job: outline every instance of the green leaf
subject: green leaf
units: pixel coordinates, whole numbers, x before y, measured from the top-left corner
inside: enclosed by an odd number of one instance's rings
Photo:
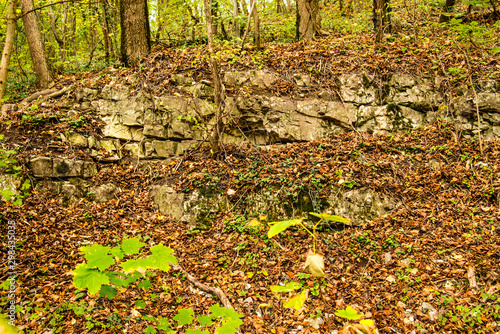
[[[122,249],[125,254],[131,254],[131,255],[139,253],[139,249],[143,247],[146,244],[142,242],[139,239],[134,237],[129,239],[124,239],[122,245]]]
[[[171,331],[170,327],[171,325],[168,318],[167,318],[160,317],[156,319],[158,323],[158,329],[161,330],[167,331],[167,333],[175,333],[175,331]]]
[[[309,212],[310,215],[314,216],[327,221],[333,221],[342,223],[346,224],[350,223],[350,220],[344,218],[339,216],[334,215],[330,215],[325,213],[318,214],[313,212]]]
[[[272,292],[278,293],[287,292],[291,292],[300,288],[303,285],[297,282],[290,282],[283,286],[271,286],[270,288]]]
[[[186,329],[185,333],[188,334],[203,334],[206,332],[199,329]]]
[[[351,320],[356,320],[365,316],[362,314],[357,313],[357,311],[353,308],[351,306],[347,306],[346,309],[336,311],[335,314],[336,315],[339,317],[345,318]]]
[[[167,272],[170,268],[170,264],[178,264],[178,260],[173,254],[174,251],[171,248],[167,247],[160,243],[160,244],[154,246],[150,248],[152,255],[148,257],[152,263],[152,268],[161,270]]]
[[[220,334],[234,334],[239,327],[243,324],[243,321],[240,319],[243,315],[233,310],[235,309],[222,307],[217,304],[215,304],[209,308],[212,313],[213,317],[224,317],[225,319],[220,327],[216,331],[215,333]]]
[[[308,290],[304,290],[303,292],[289,299],[284,305],[285,308],[293,308],[297,311],[298,311],[302,308],[304,303],[307,298]]]
[[[120,260],[123,259],[123,258],[125,254],[121,247],[118,246],[116,247],[111,248],[110,253],[114,256],[119,258]]]
[[[150,326],[148,326],[144,331],[145,334],[156,334],[157,332],[157,331],[154,327]]]
[[[136,300],[134,304],[138,307],[143,309],[146,306],[146,302],[145,302],[141,300]]]
[[[172,318],[178,322],[179,326],[187,325],[192,323],[194,319],[193,318],[194,311],[191,309],[179,309],[178,314]]]
[[[112,255],[108,254],[111,248],[106,246],[102,246],[98,244],[95,244],[91,246],[85,246],[80,249],[83,253],[88,262],[87,263],[88,268],[92,268],[97,267],[101,271],[105,270],[115,263]]]
[[[138,284],[138,288],[145,288],[143,289],[147,290],[152,287],[152,285],[150,281],[151,280],[146,279],[144,280]]]
[[[117,272],[106,272],[105,274],[107,275],[110,280],[110,284],[111,283],[118,287],[126,287],[130,285],[130,283],[134,282],[142,276],[140,273],[129,275],[123,273]]]
[[[11,283],[9,280],[5,280],[1,285],[0,283],[0,289],[5,290],[3,291],[9,290]]]
[[[499,53],[500,51],[500,47],[496,47],[492,49],[491,52],[494,53]]]
[[[2,191],[2,195],[5,200],[5,201],[9,202],[11,198],[15,193],[9,188],[7,188]]]
[[[282,221],[276,222],[271,222],[270,224],[275,224],[269,229],[268,233],[268,237],[271,238],[276,235],[287,229],[288,227],[302,223],[303,219],[295,219],[293,220]]]
[[[76,288],[81,289],[88,289],[88,292],[92,295],[96,294],[100,289],[102,285],[109,284],[109,279],[106,274],[102,273],[95,269],[89,269],[86,263],[82,263],[77,266],[73,272],[74,276],[73,280],[73,284]]]
[[[198,315],[196,318],[197,322],[202,326],[211,326],[212,324],[211,316],[202,315]]]
[[[112,299],[115,297],[118,291],[114,288],[109,285],[103,285],[101,288],[99,293],[100,297],[106,297],[111,300]]]
[[[120,264],[120,267],[127,273],[133,272],[139,270],[137,269],[142,269],[146,270],[150,268],[154,268],[154,266],[152,266],[153,262],[148,258],[144,258],[142,259],[138,259],[136,260],[132,259],[124,262]]]

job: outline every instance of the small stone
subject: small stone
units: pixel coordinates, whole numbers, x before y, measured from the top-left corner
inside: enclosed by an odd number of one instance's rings
[[[324,320],[320,317],[316,318],[309,318],[308,321],[309,325],[315,329],[319,329],[320,327],[324,322]]]
[[[392,256],[390,252],[386,252],[388,253],[384,253],[384,262],[387,266],[390,262],[391,264],[392,258]]]

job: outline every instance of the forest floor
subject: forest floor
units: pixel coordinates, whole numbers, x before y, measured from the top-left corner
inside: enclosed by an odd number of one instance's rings
[[[75,289],[70,272],[84,260],[79,248],[90,243],[115,246],[125,237],[140,237],[149,245],[162,243],[173,249],[181,267],[206,285],[221,288],[237,311],[243,314],[240,333],[329,333],[342,328],[347,322],[330,314],[349,305],[373,320],[381,333],[438,332],[500,333],[500,141],[485,141],[481,152],[477,141],[465,139],[450,121],[440,121],[410,133],[370,135],[352,132],[314,142],[295,144],[269,151],[229,146],[224,148],[225,160],[212,160],[208,149],[201,149],[180,159],[142,166],[133,161],[104,168],[91,180],[96,185],[112,183],[124,189],[112,200],[101,204],[85,199],[69,207],[62,207],[57,196],[35,190],[19,207],[0,202],[2,247],[7,245],[7,221],[15,221],[17,241],[17,326],[26,333],[141,333],[154,323],[141,317],[148,316],[173,318],[180,308],[192,308],[195,314],[207,314],[209,307],[219,302],[216,297],[196,291],[183,274],[157,272],[149,289],[131,287],[121,290],[114,299],[100,298]],[[303,231],[287,231],[271,239],[267,239],[267,228],[246,226],[251,217],[240,217],[229,211],[219,215],[209,230],[193,230],[160,214],[151,201],[150,186],[168,181],[180,191],[189,191],[199,184],[212,184],[223,193],[232,188],[236,193],[230,202],[235,203],[247,192],[260,189],[268,183],[281,184],[293,199],[299,183],[305,188],[320,184],[318,198],[327,197],[332,186],[347,177],[354,188],[370,188],[397,199],[396,208],[389,214],[362,225],[330,225],[319,231],[317,249],[325,258],[325,277],[319,280],[307,274],[303,264],[312,239]],[[263,63],[294,72],[315,68],[321,74],[329,68],[320,66],[322,57],[361,66],[351,71],[373,68],[395,71],[412,72],[420,65],[425,73],[435,66],[428,52],[415,49],[407,61],[395,62],[395,68],[384,66],[388,54],[372,57],[362,44],[335,44],[333,36],[327,49],[320,43],[269,47]],[[38,122],[23,122],[22,115],[16,115],[0,126],[0,133],[6,134],[3,144],[19,151],[19,162],[32,153],[91,160],[89,153],[66,145],[58,140],[59,134],[71,129],[69,124],[56,121],[57,106],[53,104],[37,113]],[[190,71],[199,77],[208,76],[202,58],[184,50],[157,50],[138,70],[118,69],[114,75],[139,75],[143,87],[156,91],[169,91],[168,72]],[[289,295],[272,293],[270,286],[296,281],[309,288],[309,296],[301,312],[283,307]],[[101,85],[107,82],[107,70],[62,77],[56,85]],[[491,57],[485,65],[477,67],[477,79],[500,74],[499,61]],[[100,122],[91,115],[81,115],[84,121],[77,131],[98,131]],[[457,53],[439,58],[449,60],[449,68],[467,61]],[[290,83],[285,83],[275,94],[295,94]],[[387,47],[381,51],[406,57],[406,50]],[[352,69],[340,63],[330,68],[330,74]],[[3,283],[0,302],[5,309],[9,294]],[[342,58],[351,52],[366,52],[366,58]],[[467,77],[447,77],[454,85],[468,81]],[[329,87],[328,75],[320,75],[317,83]],[[8,278],[4,264],[1,282]],[[239,175],[253,175],[242,183]],[[249,56],[249,67],[256,67]],[[308,52],[313,66],[308,63]]]

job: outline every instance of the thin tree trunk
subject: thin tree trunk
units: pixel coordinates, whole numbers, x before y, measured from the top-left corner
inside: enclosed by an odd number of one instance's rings
[[[219,144],[222,137],[223,126],[221,113],[222,101],[222,87],[217,60],[214,56],[213,35],[214,35],[212,18],[211,13],[212,5],[211,0],[204,0],[207,30],[207,35],[209,54],[209,61],[212,73],[214,89],[214,100],[216,108],[216,122],[214,131],[210,142],[213,156],[214,155],[218,154],[220,150]]]
[[[3,105],[2,100],[5,94],[10,60],[11,55],[14,42],[15,31],[16,27],[16,14],[17,0],[10,0],[8,4],[7,25],[4,47],[0,64],[0,105]]]
[[[384,32],[385,33],[390,33],[391,31],[390,9],[388,0],[373,0],[373,18],[375,34],[375,39],[376,43],[382,42]]]
[[[233,12],[234,20],[233,24],[235,33],[235,36],[237,39],[241,37],[240,30],[239,17],[238,19],[239,13],[239,5],[237,0],[231,0],[233,5]]]
[[[41,87],[46,88],[51,84],[52,78],[47,65],[47,61],[45,56],[44,47],[40,30],[36,16],[34,11],[32,11],[34,8],[32,0],[19,0],[22,7],[23,21],[25,31],[29,47],[33,65],[41,86]]]
[[[252,0],[256,3],[255,4],[253,7],[254,28],[254,45],[257,49],[258,51],[261,47],[260,42],[260,25],[258,12],[257,7],[257,0]]]

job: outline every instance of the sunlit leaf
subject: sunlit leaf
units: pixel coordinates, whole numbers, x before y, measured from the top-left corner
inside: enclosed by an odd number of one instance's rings
[[[351,306],[347,306],[346,309],[341,310],[337,310],[335,313],[337,316],[351,320],[356,320],[360,318],[364,317],[364,315],[359,313],[353,308]]]
[[[74,286],[79,289],[88,289],[88,292],[92,295],[98,293],[102,285],[109,284],[109,279],[106,274],[102,273],[95,269],[89,269],[85,263],[80,263],[75,269],[72,273],[74,274],[73,283]]]
[[[268,233],[268,237],[271,238],[285,230],[291,226],[298,225],[302,223],[303,219],[293,219],[295,220],[290,220],[275,222],[269,223],[271,224],[275,224],[269,229]]]
[[[350,223],[350,220],[346,219],[342,217],[325,213],[318,214],[313,212],[309,212],[310,215],[314,216],[327,221],[333,221],[341,223],[348,224]]]
[[[308,290],[304,290],[303,292],[291,298],[286,302],[284,303],[284,307],[287,308],[293,308],[298,312],[303,306],[307,298],[308,292]]]
[[[270,288],[272,292],[278,293],[287,292],[291,292],[301,288],[302,284],[301,284],[297,282],[290,282],[283,286],[271,286]]]
[[[139,253],[139,249],[143,247],[146,244],[142,242],[139,239],[134,237],[135,238],[124,239],[122,245],[122,249],[125,254],[131,254],[131,255]]]
[[[177,321],[179,326],[187,325],[192,323],[194,319],[193,317],[194,311],[191,309],[179,309],[178,314],[173,317],[174,318],[172,319]]]

